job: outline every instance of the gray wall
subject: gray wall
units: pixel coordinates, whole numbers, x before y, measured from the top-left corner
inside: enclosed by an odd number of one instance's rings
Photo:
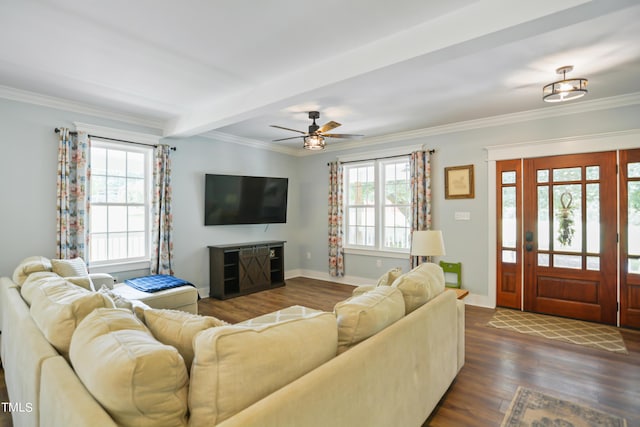
[[[366,146],[341,152],[330,151],[299,157],[286,155],[258,148],[197,137],[162,140],[178,148],[173,155],[173,197],[175,268],[177,275],[191,281],[204,290],[208,285],[207,245],[272,239],[287,240],[285,264],[288,276],[301,275],[327,279],[327,162],[341,155],[370,152],[395,147],[423,145],[436,150],[432,163],[433,227],[443,230],[447,253],[442,259],[463,262],[464,285],[474,294],[487,296],[494,283],[488,284],[490,235],[487,226],[489,222],[487,146],[637,129],[640,105],[630,105],[606,110],[579,112],[574,114],[466,130],[449,130],[443,133],[434,131],[423,137]],[[152,130],[85,115],[0,99],[0,149],[0,198],[2,205],[0,212],[0,275],[10,275],[19,260],[31,255],[55,256],[55,211],[57,138],[52,129],[62,126],[72,127],[74,121],[158,134],[158,130]],[[207,227],[203,225],[204,173],[221,173],[282,176],[290,180],[287,224]],[[389,268],[400,266],[406,271],[409,262],[404,259],[346,255],[346,283],[371,283]],[[475,165],[475,199],[444,200],[444,167],[465,164]],[[470,221],[455,221],[454,212],[470,212]],[[603,145],[603,151],[611,148]]]

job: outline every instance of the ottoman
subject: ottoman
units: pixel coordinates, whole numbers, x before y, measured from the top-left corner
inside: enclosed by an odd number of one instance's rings
[[[151,293],[138,290],[123,283],[114,284],[112,292],[128,300],[138,300],[153,308],[160,309],[170,309],[179,310],[195,314],[198,314],[197,300],[198,302],[198,293],[195,287],[187,285],[163,290]]]

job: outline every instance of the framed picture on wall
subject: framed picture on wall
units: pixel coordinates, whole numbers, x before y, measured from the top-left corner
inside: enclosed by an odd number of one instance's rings
[[[465,166],[445,167],[445,199],[455,199],[474,198],[474,165],[463,165]]]

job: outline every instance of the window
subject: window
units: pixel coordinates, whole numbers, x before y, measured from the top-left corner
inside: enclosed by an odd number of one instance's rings
[[[138,146],[118,144],[92,138],[90,156],[91,170],[90,229],[90,250],[89,255],[91,263],[95,265],[145,260],[149,259],[149,247],[150,223],[149,219],[150,205],[151,165],[152,149]]]
[[[345,207],[345,231],[347,248],[384,251],[408,252],[410,247],[411,213],[411,186],[409,156],[402,156],[389,159],[367,161],[346,165],[344,169]]]

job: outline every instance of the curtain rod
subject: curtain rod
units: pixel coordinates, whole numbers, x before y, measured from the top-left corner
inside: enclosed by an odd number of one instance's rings
[[[370,161],[374,160],[374,161],[387,159],[403,157],[403,156],[407,156],[409,154],[401,154],[397,155],[388,156],[373,158],[348,161],[340,162],[341,164],[345,164],[363,162]],[[433,149],[429,149],[431,150],[428,150],[429,154],[433,154],[437,150]],[[331,163],[327,163],[328,166]]]
[[[148,146],[153,147],[157,147],[157,145],[131,141],[113,138],[104,137],[96,135],[87,135],[90,137],[98,138],[112,141],[121,142],[138,145]],[[77,135],[77,132],[73,131],[70,131],[69,134],[72,135]],[[176,147],[171,146],[169,150],[176,151]],[[55,128],[55,133],[60,133],[60,129],[59,128]]]

